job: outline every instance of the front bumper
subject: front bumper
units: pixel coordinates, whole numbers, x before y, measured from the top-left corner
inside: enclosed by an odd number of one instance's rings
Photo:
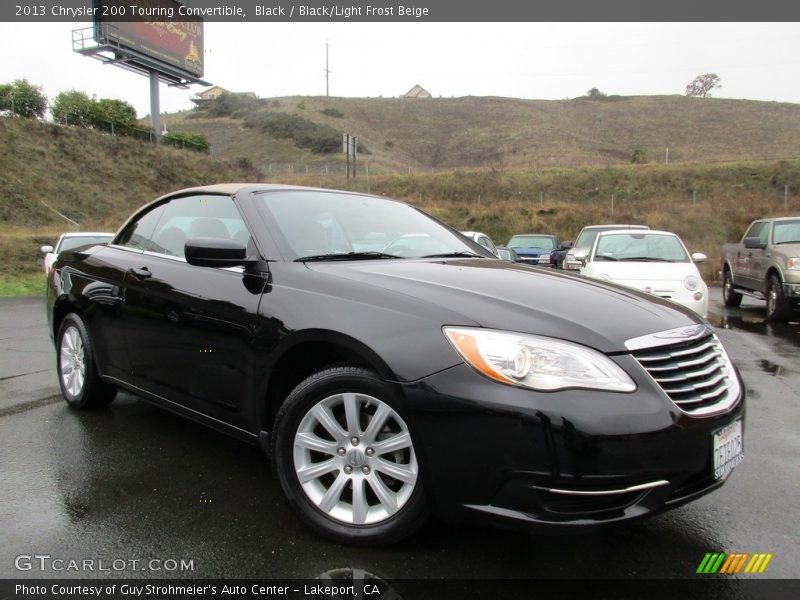
[[[796,299],[800,300],[800,283],[783,283],[783,294],[785,298],[789,298]]]
[[[693,418],[676,407],[629,355],[614,358],[637,381],[638,391],[628,394],[575,390],[553,393],[540,393],[488,381],[464,364],[403,387],[410,408],[423,481],[439,515],[446,520],[488,522],[501,526],[563,529],[575,526],[597,525],[640,517],[676,506],[714,490],[725,482],[713,478],[712,433],[745,414],[744,395],[725,414],[704,418]]]

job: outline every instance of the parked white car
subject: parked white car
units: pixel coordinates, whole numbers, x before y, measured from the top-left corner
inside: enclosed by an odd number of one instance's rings
[[[114,234],[102,232],[69,232],[61,235],[54,246],[48,245],[44,245],[39,249],[44,256],[43,266],[46,275],[48,274],[59,253],[64,251],[71,250],[84,246],[89,246],[101,244],[106,244],[113,239]]]
[[[496,246],[489,236],[482,232],[468,231],[461,231],[460,233],[465,236],[484,247],[497,257],[500,257]]]
[[[671,300],[689,308],[704,318],[707,314],[708,298],[708,289],[695,264],[705,261],[707,257],[701,253],[689,254],[685,246],[678,236],[671,232],[646,230],[614,230],[598,233],[581,269],[581,274],[595,279],[613,282],[650,293],[656,296]]]

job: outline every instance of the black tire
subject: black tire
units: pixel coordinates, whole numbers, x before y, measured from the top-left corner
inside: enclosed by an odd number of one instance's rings
[[[74,313],[70,313],[64,319],[59,329],[56,346],[57,375],[63,397],[70,407],[78,409],[96,408],[108,405],[116,397],[117,389],[103,382],[98,375],[94,358],[94,350],[86,326],[81,317]]]
[[[723,300],[726,307],[733,308],[739,307],[742,301],[743,295],[734,290],[732,276],[729,269],[724,269],[722,290]]]
[[[767,281],[767,298],[766,315],[768,320],[778,322],[787,321],[790,317],[794,308],[793,303],[785,299],[781,282],[777,275],[772,274]]]
[[[290,393],[277,413],[271,438],[273,467],[290,506],[308,526],[321,536],[342,543],[370,546],[390,545],[410,536],[422,526],[429,514],[411,435],[402,416],[402,402],[391,386],[367,369],[350,366],[337,366],[323,369],[309,376]],[[334,417],[339,425],[339,434],[333,436],[316,416],[322,408]],[[301,483],[299,473],[324,462],[335,465],[326,474],[311,476]],[[410,472],[415,481],[402,481],[385,475],[386,464],[397,465],[406,477]],[[302,436],[327,444],[324,452],[312,450],[297,441]],[[379,445],[401,440],[408,445],[399,450],[381,452]],[[357,417],[355,428],[351,426],[344,411],[350,397]],[[372,428],[368,425],[377,414],[388,415]],[[362,438],[350,437],[354,430]],[[361,501],[356,503],[356,488]]]

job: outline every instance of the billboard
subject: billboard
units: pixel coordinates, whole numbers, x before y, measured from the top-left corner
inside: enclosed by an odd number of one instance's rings
[[[120,48],[123,60],[134,65],[166,72],[168,74],[182,73],[195,78],[202,77],[204,69],[203,20],[181,15],[182,4],[173,0],[138,0],[134,7],[129,0],[95,0],[95,38],[97,42]]]

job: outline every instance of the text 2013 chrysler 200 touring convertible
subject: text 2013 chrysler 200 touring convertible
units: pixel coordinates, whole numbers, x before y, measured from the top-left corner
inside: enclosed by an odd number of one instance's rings
[[[389,544],[413,533],[431,511],[449,520],[483,520],[499,525],[553,527],[608,523],[638,517],[678,505],[719,487],[743,455],[744,388],[726,352],[704,320],[676,304],[625,288],[494,259],[486,250],[429,216],[401,202],[352,193],[274,185],[222,185],[178,191],[143,207],[123,226],[110,244],[60,255],[49,277],[48,316],[57,351],[58,376],[66,402],[79,408],[108,404],[121,387],[158,405],[265,448],[291,507],[316,532],[344,543]]]

